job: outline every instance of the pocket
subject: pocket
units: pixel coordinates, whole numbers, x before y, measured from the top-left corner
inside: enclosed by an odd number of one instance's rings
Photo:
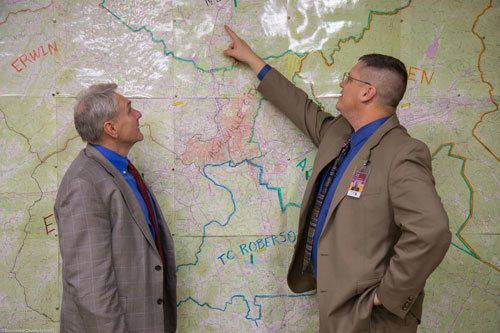
[[[408,316],[412,318],[412,319],[416,321],[417,325],[420,325],[421,321],[421,318],[417,317],[418,316],[411,311],[413,310],[408,311],[407,317]]]
[[[119,297],[119,300],[123,310],[125,313],[127,310],[127,297]]]
[[[366,290],[372,287],[377,286],[382,278],[382,274],[378,274],[363,280],[358,280],[356,286],[356,294],[360,294],[364,292]]]

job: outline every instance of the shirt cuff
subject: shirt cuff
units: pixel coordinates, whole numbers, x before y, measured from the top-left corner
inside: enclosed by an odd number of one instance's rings
[[[272,67],[268,64],[266,64],[261,70],[258,74],[257,76],[260,81],[262,81],[265,76],[269,71]]]

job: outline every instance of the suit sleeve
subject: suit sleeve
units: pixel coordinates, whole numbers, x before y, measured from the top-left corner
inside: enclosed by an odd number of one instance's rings
[[[74,300],[88,332],[126,332],[125,311],[120,302],[112,259],[110,211],[108,206],[110,198],[101,198],[89,182],[81,179],[74,179],[68,185],[62,195],[62,200],[55,206],[55,213],[59,228],[60,244],[63,266],[63,279],[68,292]]]
[[[319,106],[309,99],[306,93],[295,86],[275,69],[271,69],[266,75],[259,86],[258,91],[262,93],[270,102],[282,112],[306,135],[311,139],[315,146],[318,146],[327,128],[334,123],[336,118],[332,115],[321,110]]]
[[[394,254],[391,259],[387,270],[377,290],[377,295],[384,306],[390,311],[403,319],[424,286],[427,278],[442,260],[451,242],[451,234],[449,229],[448,218],[440,199],[435,189],[434,179],[432,175],[430,155],[427,147],[421,141],[416,143],[398,152],[390,170],[389,188],[390,198],[392,204],[395,224],[401,229],[401,234],[394,247]]]

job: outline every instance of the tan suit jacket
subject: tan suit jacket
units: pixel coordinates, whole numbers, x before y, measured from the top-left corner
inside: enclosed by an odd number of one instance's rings
[[[299,89],[273,69],[264,78],[258,89],[261,93],[294,122],[296,126],[306,134],[318,148],[312,174],[306,188],[301,206],[297,243],[288,274],[288,286],[295,292],[303,292],[314,289],[318,291],[320,314],[320,332],[394,332],[415,331],[421,316],[424,284],[427,278],[444,257],[451,240],[447,216],[435,188],[429,151],[425,144],[410,137],[393,114],[368,140],[350,163],[340,180],[331,204],[318,244],[317,282],[310,267],[303,274],[302,267],[310,215],[321,180],[321,172],[338,154],[342,145],[353,129],[345,118],[324,112]],[[354,171],[366,163],[372,168],[360,199],[346,196]],[[375,290],[384,306],[374,307],[373,300]]]
[[[166,267],[163,266],[145,216],[135,195],[123,176],[119,172],[103,155],[89,144],[77,157],[67,171],[60,185],[55,204],[55,217],[58,224],[62,259],[63,294],[61,312],[61,332],[174,332],[176,328],[176,271],[174,253],[174,243],[155,197],[149,189],[157,215],[157,220],[163,243],[164,255]]]

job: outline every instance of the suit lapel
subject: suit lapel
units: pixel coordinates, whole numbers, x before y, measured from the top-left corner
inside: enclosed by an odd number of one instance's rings
[[[372,149],[378,145],[383,137],[391,130],[399,125],[399,121],[396,115],[393,115],[373,133],[349,164],[341,178],[337,187],[328,212],[323,230],[325,230],[327,226],[331,221],[332,215],[336,208],[346,195],[353,175],[356,169],[369,162]]]
[[[333,135],[327,135],[321,139],[326,142],[328,147],[323,151],[322,146],[316,157],[314,164],[313,172],[307,183],[303,198],[302,207],[312,207],[316,198],[319,186],[321,182],[320,175],[323,170],[339,153],[344,142],[352,132],[352,128],[345,118],[342,116],[337,116],[340,118],[335,125],[337,126],[333,132]],[[306,223],[307,219],[308,210],[302,210],[303,215],[300,219],[301,223],[299,225],[299,235],[301,235],[308,223]],[[338,133],[342,133],[341,137]]]
[[[353,130],[348,121],[342,116],[338,116],[342,118],[337,121],[335,130],[331,132],[334,135],[327,135],[323,138],[321,142],[326,141],[328,146],[324,152],[318,153],[317,159],[314,165],[313,174],[311,178],[310,182],[315,182],[318,180],[312,177],[318,177],[321,172],[333,159],[337,157],[343,145]],[[339,133],[343,133],[340,136]]]
[[[114,182],[122,194],[126,205],[132,217],[144,236],[155,250],[157,252],[157,248],[150,229],[141,207],[134,193],[125,179],[113,165],[96,149],[90,145],[86,145],[85,152],[88,157],[93,159],[99,163],[113,178]]]
[[[166,230],[168,230],[166,223],[166,221],[160,208],[160,206],[153,192],[150,188],[148,184],[144,181],[145,186],[151,197],[154,208],[156,213],[157,223],[158,229],[160,230],[162,239],[168,242],[169,234]]]

